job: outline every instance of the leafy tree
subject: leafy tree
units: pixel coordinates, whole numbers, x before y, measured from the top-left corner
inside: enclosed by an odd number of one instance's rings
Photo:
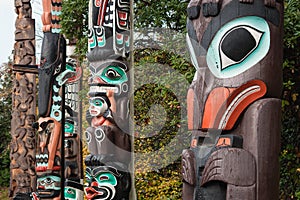
[[[161,27],[171,29],[177,31],[184,31],[186,22],[186,11],[187,5],[189,1],[187,0],[161,0],[163,1],[157,0],[151,1],[139,0],[135,0],[134,13],[135,17],[134,22],[134,26],[138,28],[146,28]]]
[[[84,58],[87,51],[87,40],[88,18],[88,1],[86,0],[64,0],[63,2],[62,13],[62,22],[61,20],[62,27],[62,31],[71,44],[76,44],[76,47],[75,52],[81,62]]]
[[[0,69],[0,108],[1,112],[0,117],[0,142],[1,140],[0,147],[0,186],[9,186],[10,172],[9,168],[10,164],[9,153],[10,153],[9,149],[9,145],[11,138],[10,131],[11,109],[12,101],[11,97],[12,91],[12,75],[11,68],[9,67],[11,63],[7,64],[2,64],[1,68]]]
[[[282,105],[283,114],[282,121],[282,130],[281,153],[280,160],[281,164],[280,173],[280,199],[300,199],[300,182],[299,178],[300,168],[300,136],[299,132],[300,118],[300,101],[299,97],[300,89],[300,61],[299,63],[300,49],[300,0],[285,0],[284,25],[284,60],[283,67],[284,81],[283,85],[284,87]]]

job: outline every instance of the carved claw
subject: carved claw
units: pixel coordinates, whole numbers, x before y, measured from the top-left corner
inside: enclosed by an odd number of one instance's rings
[[[203,172],[203,177],[201,181],[202,186],[210,181],[216,180],[220,181],[234,185],[245,186],[249,186],[253,185],[256,181],[255,179],[256,175],[256,170],[255,159],[252,154],[245,150],[237,148],[226,148],[215,151],[207,161],[205,168]]]
[[[195,158],[194,154],[191,150],[187,149],[184,149],[182,155],[182,173],[183,179],[187,182],[192,185],[195,185],[196,183],[195,176],[196,178],[195,165]]]

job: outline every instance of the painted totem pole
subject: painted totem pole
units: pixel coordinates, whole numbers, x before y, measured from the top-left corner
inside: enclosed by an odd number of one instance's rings
[[[30,0],[15,0],[15,10],[17,14],[17,18],[15,23],[16,29],[15,33],[14,58],[14,64],[13,68],[14,72],[14,83],[12,97],[12,108],[11,133],[12,138],[10,156],[11,161],[10,170],[11,168],[10,190],[9,197],[16,199],[26,199],[22,196],[28,196],[35,190],[36,184],[36,176],[34,167],[35,163],[35,131],[32,126],[36,119],[35,113],[36,107],[36,83],[35,83],[37,68],[35,65],[35,22],[32,18],[32,10]]]
[[[188,126],[192,133],[190,148],[183,151],[182,157],[183,177],[183,199],[187,200],[244,199],[252,200],[257,199],[278,199],[279,171],[279,151],[281,119],[280,120],[281,103],[280,99],[282,84],[282,45],[283,5],[282,1],[270,0],[225,0],[209,1],[192,0],[188,6],[187,41],[193,63],[197,71],[188,93]]]
[[[39,84],[38,103],[39,119],[35,126],[38,131],[38,137],[36,157],[37,191],[41,199],[65,199],[62,190],[64,184],[64,145],[64,120],[65,113],[64,108],[65,100],[63,84],[68,80],[68,75],[72,72],[65,71],[66,51],[66,43],[62,34],[60,34],[60,23],[59,25],[62,2],[59,0],[43,0],[43,10],[42,19],[44,36],[42,45],[41,58],[41,63],[39,69]]]
[[[65,179],[64,196],[66,200],[79,200],[83,199],[83,182],[82,159],[81,129],[81,104],[79,100],[79,93],[81,86],[80,79],[82,75],[82,69],[78,62],[74,59],[68,58],[66,62],[66,70],[62,73],[65,73],[67,78],[65,81],[65,109],[64,132],[64,173]]]
[[[86,135],[89,153],[85,160],[86,168],[85,174],[87,185],[85,192],[87,199],[109,199],[114,200],[129,199],[129,195],[131,188],[131,176],[129,172],[129,168],[132,161],[131,148],[131,140],[128,115],[129,111],[129,100],[128,95],[130,88],[130,75],[129,71],[130,67],[128,62],[130,43],[130,0],[91,0],[89,12],[89,31],[88,40],[89,50],[87,57],[91,74],[89,81],[89,109],[86,115],[89,126],[86,130]]]

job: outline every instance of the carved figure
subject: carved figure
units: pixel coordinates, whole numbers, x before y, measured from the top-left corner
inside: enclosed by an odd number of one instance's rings
[[[192,133],[190,148],[183,151],[182,158],[183,190],[183,199],[189,200],[236,199],[278,199],[279,171],[279,155],[280,121],[282,77],[282,44],[283,6],[281,1],[269,0],[262,1],[254,0],[249,1],[237,0],[202,1],[198,0],[192,0],[188,6],[187,41],[192,61],[197,71],[189,90],[187,98],[188,104],[188,126]]]
[[[66,62],[66,42],[63,36],[60,32],[59,17],[61,9],[61,1],[52,0],[43,0],[43,13],[42,18],[44,35],[41,56],[41,63],[39,69],[39,86],[38,103],[39,119],[35,126],[38,130],[39,135],[37,153],[36,157],[37,161],[36,167],[37,175],[37,191],[41,199],[60,199],[64,198],[62,188],[64,177],[64,170],[62,167],[63,157],[64,153],[63,148],[64,141],[63,126],[62,122],[65,116],[63,111],[64,107],[64,87],[65,79],[67,79],[65,70]]]
[[[32,18],[32,12],[31,5],[29,0],[25,1],[15,0],[15,10],[17,15],[15,25],[16,29],[15,34],[14,57],[13,73],[14,77],[13,83],[12,102],[11,136],[12,136],[10,156],[11,161],[10,168],[10,180],[9,197],[12,199],[24,199],[31,198],[30,195],[35,189],[36,185],[36,175],[34,167],[35,163],[35,132],[32,127],[32,123],[36,120],[35,112],[36,108],[35,92],[36,94],[35,74],[29,72],[29,68],[34,67],[35,61],[35,39],[34,34],[35,30],[34,21]]]
[[[66,64],[66,70],[62,74],[63,77],[62,82],[65,83],[65,106],[64,135],[64,168],[65,184],[64,193],[65,199],[75,200],[79,199],[83,199],[83,174],[82,172],[81,135],[82,137],[80,124],[81,116],[81,109],[78,92],[80,91],[80,79],[82,74],[82,70],[80,65],[73,58],[68,58]]]
[[[89,68],[91,73],[89,80],[90,89],[88,94],[90,105],[86,115],[86,118],[90,126],[86,129],[86,135],[89,153],[85,160],[87,168],[85,173],[87,184],[85,191],[86,196],[89,200],[94,199],[109,199],[114,200],[129,199],[129,193],[131,189],[131,176],[129,172],[129,165],[132,161],[131,154],[131,139],[129,134],[128,104],[129,80],[129,68],[126,60],[129,54],[130,24],[130,2],[126,0],[119,0],[115,1],[109,0],[90,0],[90,7],[89,31],[88,38],[89,50],[87,57],[90,64]]]

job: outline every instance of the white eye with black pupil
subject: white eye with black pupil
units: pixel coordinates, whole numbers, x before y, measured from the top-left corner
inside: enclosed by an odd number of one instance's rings
[[[242,25],[240,26],[235,27],[227,32],[222,38],[220,43],[219,48],[221,63],[221,70],[222,70],[235,64],[241,62],[256,49],[259,44],[260,41],[263,34],[263,32],[257,30],[251,27]]]
[[[108,71],[107,69],[106,76],[110,78],[115,78],[120,76],[115,70],[111,69],[109,69]]]

